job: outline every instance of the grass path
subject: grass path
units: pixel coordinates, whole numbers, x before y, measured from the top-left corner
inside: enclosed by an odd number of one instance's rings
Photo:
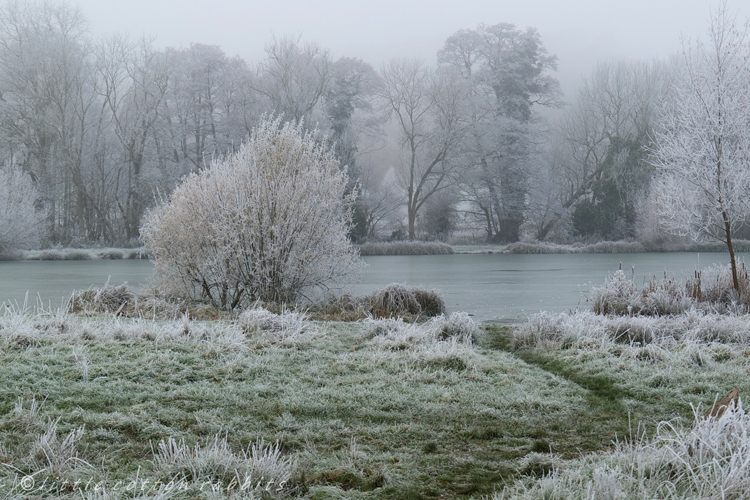
[[[563,361],[551,354],[538,349],[513,350],[512,345],[511,326],[496,326],[487,329],[485,345],[491,348],[505,351],[524,361],[528,365],[574,384],[585,391],[585,404],[579,408],[581,418],[574,421],[572,428],[567,428],[566,432],[579,437],[579,441],[571,443],[570,436],[559,436],[559,441],[568,445],[563,448],[555,442],[552,446],[553,451],[566,455],[583,451],[597,451],[607,447],[617,437],[622,438],[629,435],[631,423],[628,411],[623,403],[624,399],[633,397],[633,395],[618,387],[613,379],[603,376],[583,374],[570,364]]]

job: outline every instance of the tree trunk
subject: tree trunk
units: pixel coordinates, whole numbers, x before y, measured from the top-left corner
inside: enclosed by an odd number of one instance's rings
[[[725,210],[722,213],[725,229],[726,242],[730,256],[731,270],[732,270],[733,286],[736,292],[740,292],[740,288],[737,270],[736,258],[733,246],[731,232],[731,223],[727,214]]]
[[[408,209],[408,232],[410,240],[416,240],[415,230],[416,210],[410,202]]]

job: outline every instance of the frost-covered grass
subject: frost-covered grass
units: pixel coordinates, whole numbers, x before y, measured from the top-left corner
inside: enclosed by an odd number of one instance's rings
[[[33,314],[13,309],[0,316],[0,386],[4,391],[0,404],[0,496],[7,498],[45,497],[80,498],[349,498],[369,494],[376,498],[467,497],[491,494],[505,480],[516,478],[519,461],[530,452],[553,448],[568,457],[609,446],[597,437],[559,432],[576,424],[586,403],[586,389],[529,365],[488,341],[468,315],[456,313],[416,324],[390,319],[351,323],[313,323],[298,313],[256,308],[222,321],[195,321],[186,315],[171,321],[50,311]],[[122,491],[135,481],[144,492]],[[36,489],[27,491],[30,476]]]
[[[493,498],[744,498],[750,482],[750,417],[740,410],[717,421],[706,422],[699,418],[717,398],[736,386],[741,396],[750,393],[748,361],[750,357],[750,316],[709,313],[695,308],[680,314],[658,317],[632,316],[608,316],[585,312],[570,314],[539,314],[514,330],[512,339],[517,355],[528,362],[588,387],[615,411],[630,416],[628,432],[618,432],[620,441],[614,452],[586,456],[568,462],[555,454],[531,456],[523,467],[527,477],[497,494]],[[632,437],[632,428],[650,408],[661,411],[660,422],[646,434]],[[692,405],[702,406],[693,413],[686,411]]]
[[[318,498],[539,498],[544,498],[542,486],[564,498],[577,488],[621,487],[627,492],[653,491],[650,481],[671,473],[682,499],[712,492],[720,477],[744,487],[742,435],[745,416],[730,414],[728,442],[717,429],[701,431],[707,443],[703,457],[678,467],[700,443],[691,433],[692,405],[706,406],[735,386],[747,395],[750,317],[710,315],[699,311],[673,318],[607,317],[587,313],[539,316],[513,331],[507,326],[480,327],[465,313],[444,314],[416,324],[389,318],[346,323],[310,321],[302,312],[263,309],[260,304],[235,316],[213,321],[195,321],[188,313],[171,320],[121,317],[114,311],[104,314],[9,310],[0,317],[0,431],[0,498]],[[684,455],[667,456],[668,445]],[[143,491],[122,490],[133,483]],[[32,477],[36,489],[26,490]]]
[[[408,241],[398,241],[394,242],[380,242],[366,243],[359,246],[360,256],[391,255],[435,255],[454,254],[454,249],[446,243],[438,242]]]
[[[750,417],[740,405],[736,408],[732,408],[719,419],[704,419],[700,411],[696,410],[692,427],[666,421],[659,424],[654,437],[649,438],[636,434],[618,442],[615,451],[602,455],[591,455],[569,461],[558,460],[552,455],[539,455],[529,458],[528,470],[536,469],[541,477],[529,478],[494,494],[492,500],[513,498],[558,500],[599,498],[606,499],[654,498],[667,499],[744,499],[750,489]]]
[[[639,289],[634,280],[628,277],[620,270],[608,276],[603,286],[592,288],[588,298],[595,313],[609,315],[646,316],[659,316],[680,314],[695,309],[710,312],[733,314],[750,312],[750,277],[744,263],[737,269],[739,291],[734,289],[732,274],[730,266],[714,266],[695,273],[694,277],[684,280],[669,279],[665,274],[663,279],[652,278]]]

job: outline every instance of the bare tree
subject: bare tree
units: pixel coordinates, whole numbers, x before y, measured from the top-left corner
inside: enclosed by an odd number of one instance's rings
[[[616,62],[599,64],[593,74],[585,80],[576,98],[552,128],[549,154],[546,160],[546,170],[540,174],[548,180],[537,180],[539,189],[532,194],[533,210],[536,216],[533,220],[536,238],[543,239],[568,216],[581,200],[589,200],[595,185],[605,179],[611,180],[623,189],[643,191],[648,187],[649,176],[645,181],[636,179],[635,173],[616,168],[616,155],[622,154],[622,143],[629,143],[637,154],[647,143],[648,133],[653,128],[656,105],[664,99],[671,76],[665,65],[659,62],[647,63]]]
[[[91,47],[88,40],[88,25],[80,10],[64,5],[9,2],[0,8],[0,123],[7,154],[37,181],[42,198],[49,208],[49,227],[53,241],[68,240],[77,229],[82,230],[87,226],[91,214],[86,172],[87,154],[92,153],[87,147],[91,124],[90,113],[95,97],[91,64]]]
[[[320,102],[328,86],[331,75],[330,67],[332,63],[328,50],[314,43],[301,43],[301,36],[293,37],[274,38],[265,47],[266,57],[258,67],[257,75],[252,85],[255,90],[268,98],[272,111],[282,114],[288,119],[297,121],[306,118],[310,121],[310,114]]]
[[[101,45],[97,64],[99,75],[97,90],[101,97],[103,106],[112,123],[112,129],[119,145],[119,159],[111,168],[116,185],[114,195],[123,221],[127,240],[137,239],[141,216],[145,208],[145,190],[141,183],[150,144],[153,139],[152,131],[160,117],[161,108],[167,89],[170,71],[165,54],[155,50],[149,40],[143,39],[134,45],[121,37],[113,37]]]
[[[0,255],[15,249],[29,249],[38,247],[44,234],[44,211],[39,205],[39,195],[30,177],[22,172],[17,166],[7,165],[0,169]]]
[[[686,45],[683,51],[684,59],[673,96],[662,111],[661,128],[656,134],[652,162],[661,172],[661,177],[655,188],[658,193],[660,220],[668,231],[697,239],[706,237],[724,242],[730,254],[734,288],[739,291],[736,258],[732,241],[733,232],[750,218],[750,80],[750,44],[748,38],[748,21],[738,28],[735,15],[730,15],[724,2],[710,18],[708,43],[697,42]]]
[[[414,239],[416,235],[416,220],[420,209],[429,198],[455,181],[456,156],[466,128],[466,100],[467,92],[462,79],[457,77],[455,73],[446,69],[435,71],[425,67],[422,62],[415,60],[392,60],[382,68],[378,94],[384,103],[385,110],[397,127],[402,154],[399,180],[406,193],[406,200],[409,238]]]

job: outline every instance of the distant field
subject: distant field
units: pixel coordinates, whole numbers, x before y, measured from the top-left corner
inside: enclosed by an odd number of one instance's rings
[[[155,498],[251,498],[250,491],[273,498],[479,498],[494,495],[531,496],[540,478],[551,471],[580,470],[582,456],[601,464],[610,455],[589,455],[614,449],[613,440],[626,438],[641,422],[649,437],[659,421],[669,419],[688,425],[692,421],[691,404],[707,405],[734,385],[745,395],[750,389],[746,365],[750,351],[736,345],[709,343],[639,345],[571,338],[555,344],[547,322],[523,327],[514,335],[510,327],[490,327],[457,336],[442,320],[415,326],[393,321],[346,323],[310,322],[291,312],[279,317],[259,310],[232,321],[167,321],[10,312],[0,317],[1,388],[0,489],[7,498],[45,497],[80,498],[135,498],[120,488],[135,481]],[[108,495],[92,492],[95,484]],[[458,317],[464,329],[469,319]]]

